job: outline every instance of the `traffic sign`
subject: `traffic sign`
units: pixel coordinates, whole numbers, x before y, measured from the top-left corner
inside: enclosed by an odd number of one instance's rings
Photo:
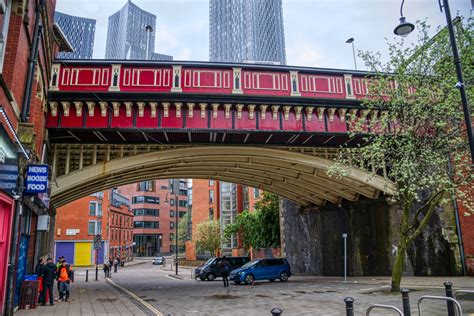
[[[102,240],[101,235],[95,235],[94,239],[94,243],[93,247],[95,251],[96,250],[101,249],[101,242]]]

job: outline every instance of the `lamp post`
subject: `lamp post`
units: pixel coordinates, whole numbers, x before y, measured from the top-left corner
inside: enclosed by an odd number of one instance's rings
[[[348,39],[347,38],[346,43],[347,43],[352,45],[353,57],[355,70],[357,70],[356,56],[355,51],[354,43],[355,39],[352,37]]]
[[[444,9],[450,41],[451,47],[453,54],[453,61],[455,66],[457,78],[458,81],[455,86],[460,92],[466,127],[468,137],[468,141],[470,149],[471,161],[471,171],[474,166],[474,144],[472,126],[468,103],[464,84],[461,64],[458,50],[455,38],[454,30],[448,0],[437,0],[441,11]],[[404,0],[402,0],[400,11],[401,16],[399,25],[394,30],[394,34],[405,37],[414,30],[415,26],[411,23],[407,22],[402,12]],[[457,230],[459,238],[459,241],[461,260],[463,275],[467,275],[467,272],[462,235],[457,208],[455,206],[455,215]],[[456,200],[452,202],[456,205]]]
[[[175,214],[175,274],[178,275],[178,219],[179,215],[178,206],[178,194],[176,193],[174,193],[175,197],[175,205],[176,209]],[[168,202],[168,195],[171,193],[169,192],[168,191],[165,197],[165,204],[169,203]]]
[[[460,92],[465,121],[468,137],[471,159],[471,169],[474,164],[474,143],[471,119],[467,99],[459,54],[455,38],[454,30],[449,5],[448,0],[439,0],[440,11],[444,11],[447,23],[447,27],[449,34],[450,42],[453,54],[453,61],[456,69],[457,79],[458,81],[455,86]],[[394,30],[394,34],[405,37],[414,30],[415,26],[411,23],[407,22],[402,12],[404,0],[402,0],[400,11],[401,16],[400,19],[400,23]]]

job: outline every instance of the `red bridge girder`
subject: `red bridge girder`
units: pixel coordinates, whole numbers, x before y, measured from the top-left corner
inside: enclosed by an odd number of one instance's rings
[[[379,113],[362,108],[359,101],[367,95],[367,80],[365,72],[296,67],[278,67],[265,65],[182,62],[110,61],[86,60],[80,61],[58,61],[53,65],[46,126],[49,130],[51,142],[120,143],[209,143],[254,144],[303,146],[338,146],[345,143],[351,145],[361,142],[365,133],[375,128]],[[356,114],[358,118],[366,122],[366,131],[352,138],[349,134],[352,125],[345,119],[348,113]]]

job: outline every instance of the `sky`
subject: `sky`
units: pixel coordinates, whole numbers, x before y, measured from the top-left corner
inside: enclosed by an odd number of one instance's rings
[[[356,50],[379,52],[386,56],[386,42],[394,39],[393,29],[399,22],[401,0],[283,0],[283,11],[287,60],[288,65],[344,69],[354,69],[354,64],[351,45],[344,42],[353,36]],[[209,0],[131,0],[139,7],[157,16],[155,52],[171,55],[177,60],[209,61]],[[101,59],[105,57],[105,47],[107,31],[108,17],[120,9],[128,0],[57,0],[56,10],[68,14],[97,19],[94,49],[94,58]],[[435,34],[437,26],[446,24],[445,15],[439,9],[438,0],[405,0],[403,12],[408,21],[413,23],[417,20],[426,20],[432,27],[431,33]],[[465,17],[472,14],[472,0],[450,0],[451,13],[453,17],[458,13]],[[406,40],[416,41],[415,31]],[[358,69],[364,69],[361,60],[357,57]]]

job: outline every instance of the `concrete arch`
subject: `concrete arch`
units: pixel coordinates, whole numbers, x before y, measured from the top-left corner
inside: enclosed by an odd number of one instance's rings
[[[329,178],[324,171],[332,164],[331,160],[295,152],[269,148],[229,146],[202,146],[171,149],[115,159],[95,164],[56,178],[52,185],[51,204],[58,207],[81,197],[109,188],[145,180],[181,178],[212,179],[232,182],[259,188],[279,195],[302,205],[337,203],[344,199],[355,201],[360,194],[373,199],[381,192],[391,195],[395,189],[394,184],[380,176],[370,174],[363,170],[347,166],[347,176],[340,178]]]

